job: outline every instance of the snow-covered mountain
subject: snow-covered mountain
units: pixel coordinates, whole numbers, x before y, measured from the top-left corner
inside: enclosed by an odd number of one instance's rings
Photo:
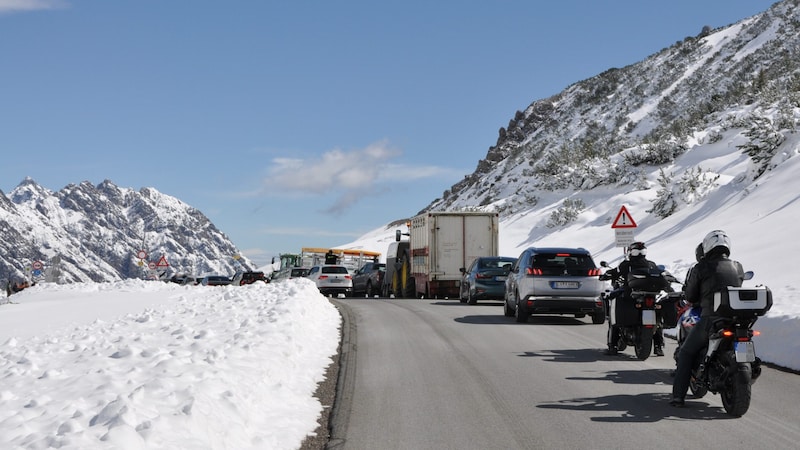
[[[0,242],[0,280],[33,277],[61,282],[90,281],[109,281],[150,276],[148,265],[165,261],[169,266],[159,266],[155,271],[168,274],[183,272],[198,276],[211,273],[232,274],[239,268],[249,269],[252,265],[246,258],[237,256],[238,251],[231,241],[199,211],[173,197],[163,194],[152,188],[143,188],[138,191],[119,187],[107,180],[96,186],[86,181],[77,185],[71,184],[55,193],[26,178],[6,196],[0,190],[0,228],[3,238]]]
[[[626,206],[636,223],[635,239],[647,241],[652,259],[681,276],[694,261],[694,246],[712,229],[725,228],[734,240],[733,255],[758,273],[758,280],[795,297],[793,283],[782,276],[800,245],[794,236],[798,211],[800,135],[796,132],[800,117],[800,0],[783,0],[762,13],[718,29],[704,28],[697,36],[686,37],[642,61],[623,68],[614,68],[572,85],[550,98],[535,101],[523,111],[518,111],[474,171],[423,210],[483,210],[500,212],[500,253],[517,257],[523,248],[536,245],[584,246],[600,260],[619,261],[622,255],[611,225],[622,206]],[[398,229],[405,228],[401,219],[371,232],[344,247],[384,251]],[[776,248],[775,258],[765,262],[756,249]]]

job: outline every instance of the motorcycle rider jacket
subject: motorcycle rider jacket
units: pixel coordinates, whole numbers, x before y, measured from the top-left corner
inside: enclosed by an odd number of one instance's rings
[[[744,271],[742,265],[737,261],[729,259],[723,248],[715,248],[691,269],[684,287],[687,301],[702,308],[701,316],[711,316],[713,309],[714,292],[720,292],[728,286],[741,287],[744,279]]]

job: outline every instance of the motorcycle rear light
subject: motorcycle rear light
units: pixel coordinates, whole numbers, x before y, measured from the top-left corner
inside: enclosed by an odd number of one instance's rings
[[[735,333],[731,330],[723,330],[721,333],[723,337],[729,338],[733,337]]]
[[[761,332],[757,330],[753,330],[752,332],[752,336],[760,336],[761,334]]]
[[[543,275],[542,269],[538,268],[527,268],[526,271],[526,275],[530,276],[539,275]]]
[[[645,306],[649,308],[653,308],[655,303],[655,299],[651,297],[646,297],[645,300]]]

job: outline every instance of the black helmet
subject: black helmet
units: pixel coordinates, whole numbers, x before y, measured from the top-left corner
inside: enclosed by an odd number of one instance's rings
[[[646,246],[644,242],[634,242],[629,246],[628,251],[628,256],[633,257],[641,256],[645,256],[647,252]]]

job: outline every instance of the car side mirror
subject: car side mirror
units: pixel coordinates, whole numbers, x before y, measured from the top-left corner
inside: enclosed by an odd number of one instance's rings
[[[459,269],[459,271],[463,274],[467,273],[466,272],[466,269],[462,267],[462,268]]]

